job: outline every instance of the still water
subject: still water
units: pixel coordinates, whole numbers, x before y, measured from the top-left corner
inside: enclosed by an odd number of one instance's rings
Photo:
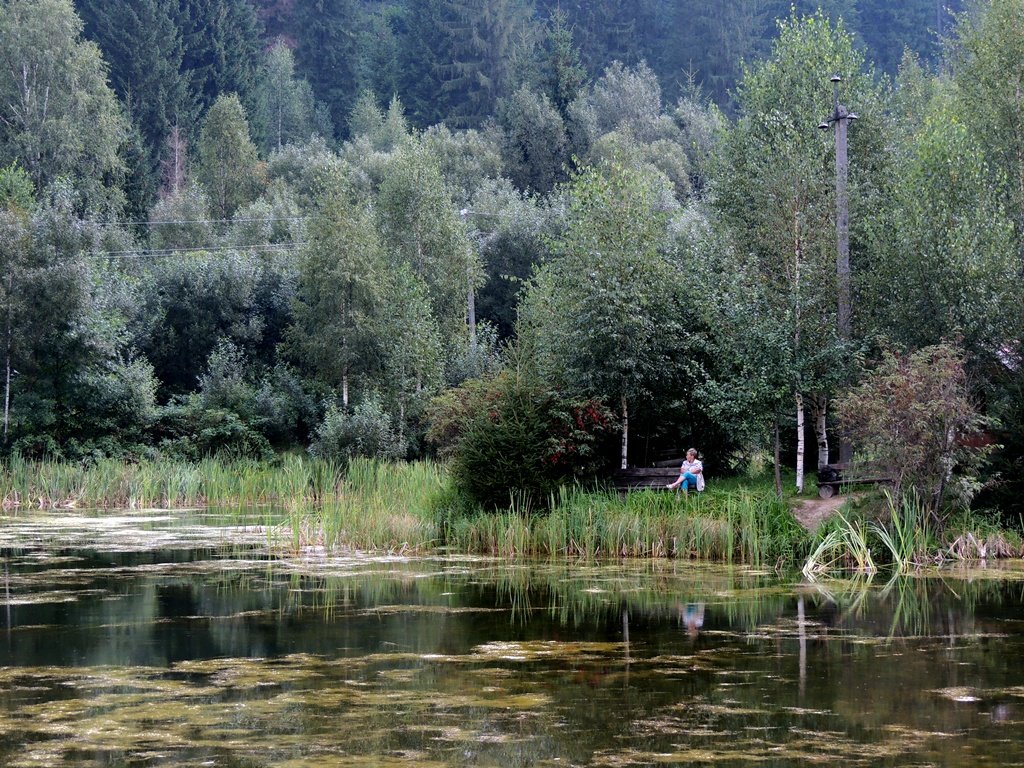
[[[675,561],[515,563],[466,557],[329,557],[317,552],[272,558],[266,530],[238,526],[215,516],[148,514],[97,517],[79,514],[1,517],[3,639],[0,644],[0,766],[627,766],[698,765],[1004,766],[1024,764],[1024,568],[1019,563],[948,571],[886,583],[884,578],[808,583],[769,572]]]

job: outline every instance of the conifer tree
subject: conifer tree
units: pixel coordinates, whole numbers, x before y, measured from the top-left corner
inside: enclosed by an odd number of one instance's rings
[[[315,97],[326,104],[333,126],[344,126],[358,93],[356,77],[358,48],[357,43],[357,32],[360,21],[360,6],[353,0],[311,0],[297,4],[293,12],[293,35],[296,41],[295,58],[297,71],[312,87]]]

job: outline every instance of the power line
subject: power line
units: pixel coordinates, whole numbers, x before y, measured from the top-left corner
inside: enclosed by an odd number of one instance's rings
[[[133,226],[149,226],[204,224],[243,223],[256,223],[290,221],[307,221],[309,216],[292,216],[287,217],[247,218],[219,219],[173,220],[158,220],[115,222],[91,222],[99,226],[108,227],[119,227],[129,228]]]
[[[133,249],[114,251],[94,251],[82,254],[94,258],[124,259],[129,260],[147,258],[169,257],[186,253],[205,253],[232,251],[266,252],[279,251],[291,251],[306,244],[306,242],[296,242],[292,243],[213,246],[155,249]]]

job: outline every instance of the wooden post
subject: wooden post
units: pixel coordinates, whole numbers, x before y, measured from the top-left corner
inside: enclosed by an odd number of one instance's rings
[[[826,129],[834,125],[836,150],[836,215],[837,249],[836,271],[837,277],[837,334],[842,341],[849,341],[852,337],[852,303],[851,272],[849,256],[849,204],[847,187],[848,177],[848,130],[849,122],[858,118],[839,102],[838,88],[842,78],[836,74],[830,79],[833,84],[834,107],[832,116],[818,127]],[[852,445],[840,436],[839,443],[840,461],[849,462],[852,458]]]
[[[838,247],[836,268],[838,283],[837,329],[841,340],[848,341],[852,336],[852,314],[851,273],[849,257],[849,205],[847,189],[848,171],[847,137],[848,129],[848,116],[844,115],[836,120],[835,129],[836,151],[836,194],[837,216],[836,223]]]

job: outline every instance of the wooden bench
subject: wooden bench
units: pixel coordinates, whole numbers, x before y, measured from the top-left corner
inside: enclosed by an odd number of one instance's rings
[[[665,490],[665,486],[675,481],[679,476],[678,462],[674,466],[662,467],[650,467],[621,469],[616,471],[612,477],[614,487],[618,490],[626,492],[634,490],[651,489],[660,489]]]
[[[884,475],[867,473],[868,467],[847,462],[843,463],[828,464],[817,470],[818,486],[818,495],[824,499],[831,498],[843,488],[858,485],[874,485],[892,482],[892,477]]]

